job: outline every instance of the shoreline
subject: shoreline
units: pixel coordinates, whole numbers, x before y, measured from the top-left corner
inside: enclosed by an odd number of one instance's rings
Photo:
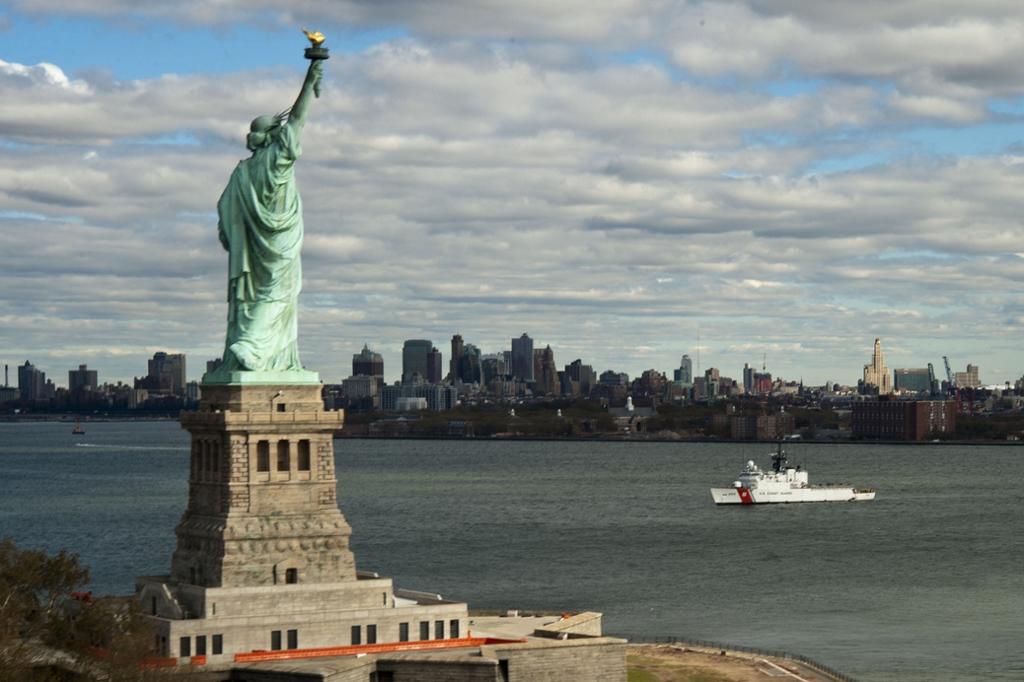
[[[539,436],[465,437],[417,435],[400,435],[378,436],[335,433],[334,440],[407,440],[503,442],[509,441],[564,442],[588,442],[709,444],[733,445],[738,444],[757,444],[774,447],[778,444],[778,440],[745,440],[718,438],[634,438],[591,436],[573,436],[561,437]],[[822,440],[799,439],[783,441],[785,445],[811,444],[816,445],[873,445],[942,446],[946,445],[989,446],[1024,446],[1024,441],[987,440],[900,441],[876,440]]]
[[[336,432],[333,439],[439,441],[509,442],[580,442],[645,443],[714,444],[727,445],[744,444],[777,445],[777,440],[742,440],[719,438],[626,437],[611,435],[566,436],[562,437],[519,435],[487,437],[433,435],[398,435],[376,436],[364,434],[347,434],[343,432]],[[1024,441],[988,440],[956,440],[922,441],[806,439],[784,440],[785,445],[825,445],[846,446],[869,445],[930,446],[984,446],[1017,447],[1024,446]],[[129,416],[125,415],[83,416],[71,414],[55,415],[0,415],[0,424],[15,423],[64,423],[85,422],[89,423],[138,422],[178,422],[180,415],[161,415]]]

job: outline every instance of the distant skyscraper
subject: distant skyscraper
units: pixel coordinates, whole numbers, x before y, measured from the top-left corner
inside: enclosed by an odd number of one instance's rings
[[[449,380],[454,384],[458,383],[462,381],[461,364],[464,346],[463,337],[459,334],[454,334],[451,340],[451,350],[449,376]]]
[[[534,351],[534,365],[535,387],[534,392],[539,395],[557,394],[560,389],[558,378],[558,372],[555,363],[554,354],[549,344],[546,348]]]
[[[965,372],[956,372],[954,376],[957,386],[963,388],[977,388],[981,386],[979,375],[979,369],[977,365],[968,364]]]
[[[508,369],[506,355],[505,353],[496,353],[482,356],[481,363],[482,383],[486,385],[493,380],[502,378],[508,375]]]
[[[441,383],[443,379],[442,360],[442,354],[437,348],[432,346],[427,356],[427,368],[426,381],[431,384],[437,384]]]
[[[95,391],[98,387],[98,374],[96,370],[88,370],[87,365],[83,364],[76,370],[69,370],[68,389],[71,394],[83,391]]]
[[[352,355],[352,376],[358,376],[383,377],[384,371],[382,355],[371,350],[365,344],[360,353]]]
[[[689,356],[684,354],[681,359],[679,369],[674,371],[674,379],[681,388],[689,388],[693,386],[693,363]]]
[[[871,363],[864,366],[863,375],[863,383],[867,391],[885,395],[892,393],[892,377],[885,363],[884,357],[879,339],[875,338],[873,354]]]
[[[24,365],[18,366],[18,385],[21,396],[21,400],[28,401],[40,400],[46,398],[46,380],[45,373],[38,369],[27,360]]]
[[[933,388],[932,383],[933,378],[931,371],[927,368],[898,368],[894,370],[894,390],[919,393],[931,393]]]
[[[599,384],[606,386],[629,386],[629,375],[625,373],[616,372],[610,369],[601,373],[599,377]]]
[[[534,373],[534,354],[533,341],[525,332],[517,339],[513,338],[511,342],[511,373],[513,377],[528,382],[532,382],[535,380]]]
[[[483,384],[482,360],[480,350],[473,344],[466,344],[462,347],[461,356],[458,365],[458,372],[459,380],[467,384]]]
[[[580,394],[585,397],[589,395],[594,388],[597,382],[597,374],[590,365],[584,365],[581,359],[577,359],[565,367],[565,373],[570,381],[576,382],[579,387]]]
[[[148,389],[151,393],[167,395],[186,396],[186,359],[184,354],[170,354],[163,352],[157,352],[148,362],[148,375],[141,380],[136,380],[135,387]]]
[[[755,368],[751,367],[745,362],[743,370],[743,381],[744,393],[751,396],[754,392],[755,384],[754,380]]]
[[[414,375],[418,375],[423,381],[428,381],[428,358],[434,345],[430,340],[416,339],[404,341],[402,356],[402,383],[412,383]]]

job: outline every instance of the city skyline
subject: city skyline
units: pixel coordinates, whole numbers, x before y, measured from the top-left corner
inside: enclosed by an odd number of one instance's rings
[[[596,374],[608,371],[625,374],[632,380],[651,370],[664,374],[667,380],[690,382],[710,370],[730,378],[749,391],[756,377],[767,376],[773,381],[801,382],[810,385],[836,384],[855,388],[859,382],[874,385],[877,379],[866,374],[878,356],[880,339],[875,339],[872,353],[864,355],[871,361],[864,365],[862,373],[852,377],[831,378],[821,382],[808,381],[801,375],[786,375],[773,367],[764,354],[759,363],[748,360],[739,368],[711,361],[699,366],[688,352],[682,353],[672,367],[651,366],[637,371],[630,371],[614,366],[604,367],[593,362],[585,355],[574,356],[570,359],[524,332],[518,338],[513,337],[507,348],[480,348],[458,332],[451,338],[459,347],[472,349],[483,358],[504,352],[511,361],[514,344],[527,337],[531,347],[531,357],[545,345],[552,351],[556,370],[578,361],[593,368]],[[404,339],[396,356],[390,360],[367,342],[340,361],[338,368],[311,368],[320,373],[324,384],[340,384],[343,379],[360,374],[353,370],[357,362],[369,368],[369,361],[382,365],[385,384],[407,383],[416,380],[431,383],[451,382],[451,355],[446,355],[432,339]],[[99,370],[99,385],[123,383],[129,385],[154,374],[154,364],[159,356],[168,356],[167,351],[156,351],[151,358],[143,358],[139,366],[147,370],[128,377],[106,377],[97,367],[82,363],[64,368],[43,367],[29,358],[17,363],[7,362],[0,357],[0,362],[15,378],[26,363],[41,371],[54,386],[67,388],[73,379],[71,375],[88,369],[94,380]],[[1024,375],[986,382],[982,380],[985,370],[969,360],[963,365],[951,362],[951,367],[960,385],[997,387],[1024,379]],[[891,365],[886,361],[882,362],[889,384],[882,387],[882,393],[892,392],[892,382],[898,381],[897,374],[911,370],[926,370],[929,362],[933,365],[934,377],[941,382],[946,378],[943,364],[929,360],[918,364]],[[177,391],[184,394],[184,382],[198,382],[211,363],[219,362],[219,358],[193,360],[189,367],[199,367],[186,374],[185,361],[182,357],[179,370],[182,378],[177,381]],[[430,377],[422,373],[431,371],[419,365],[406,372],[411,345],[419,346],[413,354],[422,353],[425,358],[439,353],[438,364]],[[688,381],[680,373],[680,365],[687,365],[690,372]],[[507,374],[521,378],[511,365]],[[9,385],[15,388],[21,382],[13,381]],[[59,379],[68,375],[68,384]],[[537,377],[527,376],[526,381],[532,381]],[[529,367],[531,374],[534,366],[532,360]],[[761,387],[758,392],[767,393]]]
[[[224,178],[243,155],[247,122],[288,100],[305,62],[300,24],[325,31],[333,55],[298,174],[306,212],[305,278],[298,324],[303,363],[336,381],[365,342],[383,355],[389,382],[397,378],[404,339],[431,339],[447,360],[453,332],[490,354],[526,330],[539,348],[551,344],[558,367],[574,360],[636,376],[649,367],[670,373],[684,353],[735,378],[766,353],[772,374],[814,384],[855,382],[880,336],[889,368],[977,364],[987,385],[1024,375],[1019,339],[1024,328],[1024,237],[1019,208],[1024,159],[1024,23],[1015,4],[951,2],[929,5],[782,3],[769,10],[760,2],[487,5],[470,14],[454,3],[428,12],[411,3],[339,3],[284,11],[267,3],[183,3],[158,9],[98,1],[71,11],[65,3],[15,1],[0,11],[0,147],[0,359],[14,367],[28,359],[55,379],[84,363],[102,379],[129,381],[156,350],[189,355],[194,380],[206,359],[222,355],[226,255],[217,242],[215,205]],[[223,98],[232,87],[247,95]]]

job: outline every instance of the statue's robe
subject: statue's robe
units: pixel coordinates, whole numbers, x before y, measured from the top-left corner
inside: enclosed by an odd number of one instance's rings
[[[302,205],[294,180],[294,164],[301,153],[298,132],[287,124],[271,131],[269,143],[238,164],[218,202],[219,234],[222,243],[229,252],[228,319],[223,368],[227,370],[279,371],[301,369],[297,345],[297,301],[302,279],[300,252],[303,236]]]

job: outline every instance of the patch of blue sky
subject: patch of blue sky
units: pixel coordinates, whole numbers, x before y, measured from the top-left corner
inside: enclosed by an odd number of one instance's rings
[[[743,133],[743,145],[747,147],[756,146],[774,148],[779,148],[794,145],[797,141],[797,137],[792,134],[779,131],[759,131],[753,132]]]
[[[308,43],[297,27],[277,27],[269,20],[262,26],[247,24],[218,27],[192,26],[121,19],[116,23],[85,17],[63,18],[39,18],[16,14],[10,16],[11,27],[5,32],[0,57],[5,60],[29,65],[41,62],[52,62],[70,74],[95,70],[113,73],[120,80],[143,79],[168,74],[225,73],[244,70],[305,64],[301,53]],[[376,45],[403,37],[407,33],[400,28],[359,29],[327,25],[316,27],[328,36],[325,45],[337,53],[358,53]]]
[[[124,139],[124,144],[131,144],[161,146],[199,146],[201,143],[200,139],[193,133],[186,131],[177,131],[173,133],[153,136],[150,136]]]
[[[928,249],[905,250],[903,249],[890,249],[881,253],[873,258],[883,261],[890,260],[937,260],[950,261],[958,258],[952,254]]]
[[[175,214],[177,218],[187,220],[199,220],[218,219],[218,214],[214,211],[179,211]]]
[[[793,78],[769,82],[762,85],[761,89],[770,94],[780,97],[794,97],[814,93],[821,89],[825,84],[824,79],[808,78]]]
[[[897,137],[905,141],[914,153],[947,156],[983,155],[998,154],[1024,143],[1024,121],[998,121],[960,127],[920,127],[897,134]]]
[[[988,108],[993,113],[1011,116],[1024,116],[1024,96],[1008,99],[995,99],[990,101]]]
[[[82,218],[75,216],[50,216],[40,213],[9,210],[0,210],[0,220],[24,221],[43,222],[72,223],[83,223]]]
[[[893,152],[889,150],[868,151],[852,155],[828,157],[816,160],[806,166],[803,171],[807,175],[823,175],[856,171],[884,165],[891,162],[893,158]]]
[[[646,48],[640,48],[632,50],[610,53],[607,58],[609,62],[626,64],[653,65],[665,70],[670,70],[670,65],[664,53],[659,51]],[[595,55],[599,53],[593,52]]]

